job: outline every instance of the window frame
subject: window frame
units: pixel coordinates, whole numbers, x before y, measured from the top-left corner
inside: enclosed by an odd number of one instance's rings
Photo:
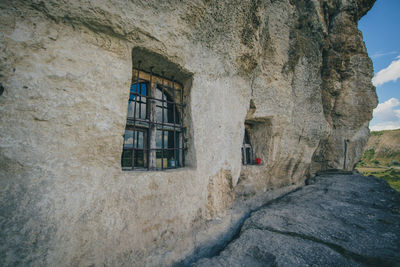
[[[128,110],[124,138],[123,153],[121,156],[121,166],[123,171],[134,170],[161,170],[181,168],[185,166],[185,136],[186,128],[183,123],[184,117],[184,89],[182,84],[172,78],[168,79],[164,76],[164,72],[160,75],[153,73],[153,68],[148,72],[140,69],[140,62],[138,68],[133,68],[129,99]],[[146,138],[146,143],[143,139],[143,149],[137,147],[137,143],[133,140],[131,156],[132,156],[131,166],[123,165],[126,160],[125,154],[128,149],[125,145],[125,136],[127,131],[133,131],[133,138],[136,132],[144,131],[143,138]],[[135,156],[137,151],[143,151],[143,166],[135,166]],[[144,103],[146,106],[145,108],[146,114],[143,119],[141,107]],[[161,131],[161,148],[159,147],[157,138]],[[134,102],[133,107],[133,117],[129,112],[132,102]],[[146,85],[146,92],[142,95],[142,84]],[[157,118],[161,109],[161,122]],[[136,113],[139,102],[139,115]],[[136,85],[136,89],[132,90],[133,85]],[[165,133],[167,133],[167,137],[165,139]],[[161,91],[161,99],[159,96]]]
[[[241,150],[242,154],[242,165],[254,165],[255,163],[254,158],[254,154],[253,147],[251,142],[250,125],[249,127],[246,123],[245,125],[245,129],[244,133],[242,146]]]

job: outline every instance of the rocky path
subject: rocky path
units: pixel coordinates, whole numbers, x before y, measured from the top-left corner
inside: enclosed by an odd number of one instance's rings
[[[238,237],[230,242],[219,254],[211,258],[203,258],[194,263],[195,266],[344,266],[400,266],[400,194],[389,187],[387,183],[374,177],[365,177],[361,175],[348,175],[331,174],[316,177],[306,186],[288,195],[265,206],[252,214],[245,222]]]

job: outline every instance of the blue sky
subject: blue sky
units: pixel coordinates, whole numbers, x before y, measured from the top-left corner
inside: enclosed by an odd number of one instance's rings
[[[360,20],[358,25],[360,30],[362,31],[367,50],[373,62],[374,68],[374,77],[373,82],[376,87],[379,101],[379,105],[374,111],[374,116],[370,124],[370,129],[374,130],[395,129],[400,128],[400,17],[400,0],[377,0],[375,4],[369,12]]]

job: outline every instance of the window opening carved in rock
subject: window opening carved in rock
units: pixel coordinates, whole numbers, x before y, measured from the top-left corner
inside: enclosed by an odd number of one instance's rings
[[[133,68],[132,83],[130,89],[127,117],[121,163],[123,170],[162,170],[183,167],[185,163],[184,150],[184,134],[185,128],[182,123],[183,119],[184,106],[183,99],[183,86],[172,77],[168,80],[162,71],[160,75],[153,73],[153,68],[151,67],[149,72],[140,69],[140,60],[137,68]]]

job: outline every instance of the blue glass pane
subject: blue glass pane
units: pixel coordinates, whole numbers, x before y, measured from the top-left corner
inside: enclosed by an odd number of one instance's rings
[[[137,84],[132,84],[130,89],[130,93],[136,93],[137,91]],[[135,96],[135,95],[130,94],[130,96],[129,100],[132,101],[134,100]]]
[[[141,89],[140,94],[145,95],[147,95],[147,88],[146,84],[141,84]]]
[[[138,93],[144,96],[148,95],[147,94],[147,88],[146,83],[139,83],[139,87],[138,84],[132,84],[130,90],[131,93]],[[136,96],[131,94],[129,100],[132,101],[133,101],[135,97]]]
[[[130,89],[130,93],[128,107],[128,117],[131,118],[135,118],[146,119],[147,113],[147,105],[146,107],[147,99],[147,84],[145,83],[140,83],[138,84],[132,84]],[[136,100],[136,105],[135,102],[135,97],[136,96],[131,93],[137,93],[141,94]],[[135,105],[136,107],[136,113],[134,113]]]

